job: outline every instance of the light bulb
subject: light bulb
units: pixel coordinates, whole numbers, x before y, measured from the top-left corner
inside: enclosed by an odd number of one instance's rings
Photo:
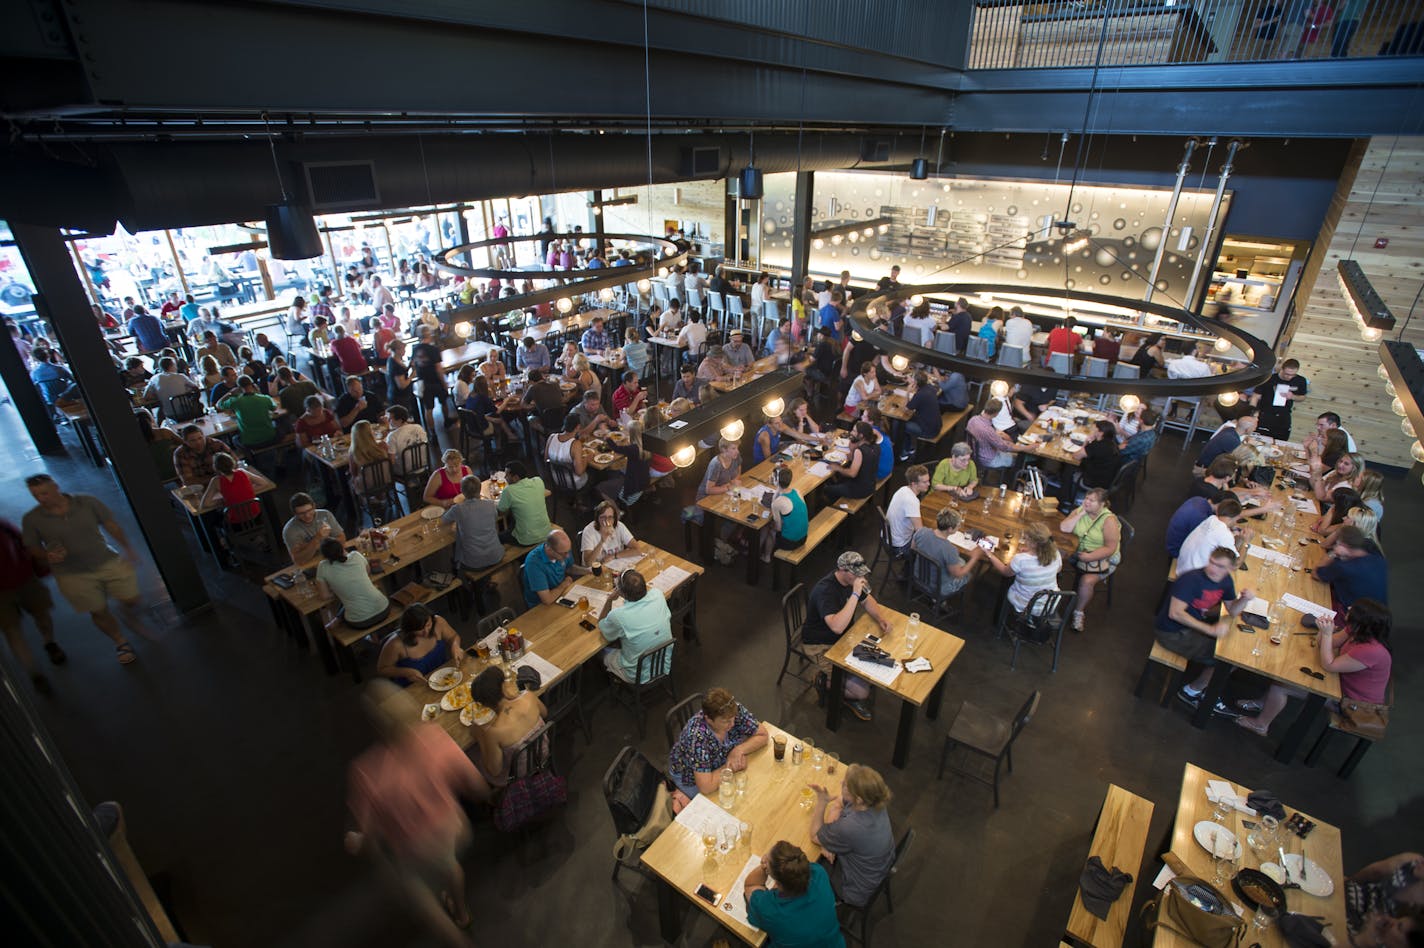
[[[613,300],[615,295],[613,288],[603,288],[599,294],[601,301],[608,302]]]
[[[651,281],[646,278],[638,280],[636,286],[641,293],[646,293],[650,291],[651,287]]]
[[[1391,401],[1391,410],[1397,415],[1401,417],[1406,416],[1406,407],[1402,400],[1396,397]]]
[[[1008,395],[1010,387],[1008,382],[1004,380],[994,380],[990,386],[990,392],[993,397],[1002,399]]]
[[[889,225],[885,224],[881,224],[878,228],[879,234],[884,234],[888,233]]]
[[[858,342],[864,342],[863,336],[856,330],[852,330],[851,335],[853,341]]]
[[[468,322],[461,322],[456,325],[455,330],[457,335],[463,338],[467,338],[471,333],[471,324]]]
[[[874,227],[866,227],[863,232],[865,236],[872,236],[875,232]]]
[[[858,241],[860,233],[853,231],[846,235],[846,239],[853,243]]]
[[[1378,342],[1382,337],[1382,331],[1377,328],[1367,326],[1361,330],[1361,335],[1364,340],[1368,342]]]
[[[892,368],[898,373],[904,373],[909,366],[910,360],[902,354],[897,354],[892,357],[891,362]]]
[[[1418,441],[1411,443],[1410,452],[1413,458],[1419,462],[1424,462],[1424,444]]]
[[[658,277],[661,278],[666,277],[668,270],[664,267],[660,267],[657,272]]]
[[[843,235],[839,234],[832,235],[831,241],[833,245],[840,245],[843,241]]]
[[[696,449],[694,445],[688,445],[673,453],[670,458],[676,467],[683,468],[689,467],[696,460]]]
[[[780,397],[776,397],[763,405],[762,410],[763,415],[769,418],[775,417],[780,415],[784,412],[785,406],[784,400]]]
[[[1119,404],[1123,412],[1130,413],[1136,410],[1141,404],[1139,397],[1130,393],[1120,397]]]
[[[1386,381],[1384,386],[1387,393],[1392,397],[1397,396],[1397,390],[1394,384],[1390,381]]]
[[[571,312],[573,308],[573,301],[569,298],[565,297],[559,299],[556,304],[558,309],[561,313],[567,314]]]
[[[978,295],[979,301],[985,304],[992,304],[994,300],[993,293],[983,292]]]
[[[592,213],[599,216],[602,212],[602,206],[594,206],[592,209]]]
[[[723,427],[720,431],[721,436],[728,441],[739,441],[742,437],[745,431],[745,425],[741,419],[736,419]]]
[[[821,238],[815,238],[812,242],[812,248],[818,250],[823,249],[825,245],[825,241]]]
[[[910,297],[909,301],[912,307],[917,308],[922,305],[924,301],[924,297],[918,293]]]
[[[1401,418],[1400,427],[1402,432],[1406,437],[1415,438],[1419,436],[1414,429],[1409,417]]]
[[[1218,403],[1224,407],[1231,407],[1237,404],[1240,399],[1239,393],[1234,391],[1222,393],[1218,396]]]
[[[1231,348],[1231,342],[1225,338],[1219,338],[1215,341],[1214,346],[1215,350],[1219,352],[1224,352]]]

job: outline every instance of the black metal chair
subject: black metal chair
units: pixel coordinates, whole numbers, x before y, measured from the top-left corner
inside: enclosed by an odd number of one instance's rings
[[[1015,669],[1020,646],[1026,643],[1035,646],[1053,645],[1052,671],[1056,672],[1065,630],[1069,623],[1077,601],[1077,593],[1055,590],[1039,590],[1030,600],[1024,612],[1011,615],[1011,607],[1004,610],[996,633],[1006,631],[1013,644],[1013,651],[1010,668]]]
[[[667,598],[667,603],[671,616],[670,622],[672,629],[676,630],[681,624],[683,631],[683,641],[689,644],[700,644],[700,639],[696,614],[696,599],[698,580],[694,575],[692,578],[676,587]]]
[[[907,580],[907,591],[910,607],[920,601],[928,605],[933,621],[948,615],[953,611],[949,606],[950,600],[959,600],[961,604],[970,585],[966,581],[958,590],[946,597],[941,597],[939,591],[943,587],[944,571],[940,564],[912,547],[909,556],[909,572]]]
[[[525,740],[514,752],[510,762],[509,776],[511,780],[545,772],[558,774],[554,755],[553,732],[553,721],[547,721]]]
[[[478,456],[478,464],[471,463],[471,468],[480,470],[482,477],[488,477],[491,470],[490,460],[496,452],[493,446],[495,438],[492,425],[475,411],[464,408],[457,408],[457,413],[460,423],[460,451],[467,461],[471,461]]]
[[[431,445],[428,440],[407,445],[401,452],[399,458],[399,466],[402,473],[398,476],[398,487],[404,490],[407,509],[413,512],[423,505],[423,492],[432,470]]]
[[[168,415],[175,423],[182,423],[191,421],[203,415],[202,393],[197,391],[191,391],[172,396],[168,401],[169,410]]]
[[[1141,460],[1134,458],[1119,466],[1108,488],[1110,507],[1116,511],[1129,511],[1134,503],[1137,484],[1137,474],[1141,466]]]
[[[853,938],[863,946],[870,946],[869,927],[870,913],[883,894],[886,902],[888,913],[893,914],[894,909],[891,891],[891,884],[906,854],[913,843],[915,836],[913,828],[908,828],[901,836],[895,846],[894,855],[891,866],[864,905],[859,906],[846,902],[837,902],[838,914],[844,914],[841,924],[843,932]],[[859,922],[859,931],[858,936],[852,929],[857,918]]]
[[[646,709],[643,696],[648,692],[660,688],[666,691],[671,699],[676,700],[676,691],[673,675],[672,656],[673,642],[669,641],[644,652],[637,657],[634,681],[629,681],[609,671],[609,679],[613,686],[612,695],[633,712],[638,725],[640,739],[646,733]]]
[[[552,479],[554,511],[551,515],[551,520],[558,507],[558,498],[563,497],[569,500],[571,509],[578,510],[582,506],[587,506],[584,496],[589,490],[590,480],[581,488],[577,485],[575,472],[570,466],[560,463],[550,462],[547,466]]]
[[[603,777],[602,786],[603,794],[617,837],[638,833],[651,814],[651,807],[656,799],[656,793],[647,793],[646,783],[630,796],[643,805],[639,811],[630,811],[628,796],[623,789],[626,781],[665,779],[661,771],[633,745],[626,745],[616,756]],[[612,879],[616,882],[621,868],[629,868],[650,879],[657,879],[639,862],[626,862],[615,857],[613,864]],[[636,766],[636,774],[631,778],[628,772]]]
[[[893,576],[897,583],[908,584],[909,570],[906,553],[897,551],[893,544],[888,520],[882,507],[876,503],[875,509],[880,521],[879,540],[875,555],[870,565],[872,572],[878,564],[883,554],[887,560],[887,569],[882,579],[879,595],[883,596],[885,586]],[[894,571],[898,562],[904,575],[896,576]]]
[[[399,518],[403,513],[397,493],[392,462],[387,458],[363,465],[351,476],[360,486],[355,492],[359,511],[369,516],[374,523],[379,517],[388,522]]]
[[[958,748],[964,750],[970,762],[992,762],[992,774],[985,775],[982,767],[978,770],[968,770],[956,766],[950,767],[950,771],[992,787],[996,810],[999,805],[999,779],[1002,766],[1007,762],[1007,772],[1012,773],[1012,745],[1036,711],[1041,695],[1040,691],[1034,691],[1012,720],[1004,720],[967,701],[963,702],[955,715],[944,743],[937,779],[942,779],[951,750]]]
[[[799,670],[791,674],[802,681],[811,684],[803,675],[807,666],[815,666],[815,659],[805,651],[802,635],[807,605],[807,592],[804,584],[799,583],[782,598],[782,607],[785,641],[785,652],[782,666],[775,685],[779,687],[788,670],[791,659],[795,655],[801,662]]]
[[[704,693],[699,692],[692,695],[675,704],[664,716],[665,733],[669,749],[674,745],[688,721],[698,713],[705,697]]]
[[[265,567],[275,562],[275,543],[261,504],[255,500],[240,502],[224,507],[217,516],[230,553],[239,561],[252,562]]]
[[[585,735],[586,742],[592,742],[591,725],[583,710],[580,682],[582,667],[576,668],[553,684],[544,689],[541,698],[547,709],[546,720],[551,724],[558,724],[574,718]]]
[[[516,619],[516,614],[512,608],[506,606],[482,618],[476,623],[476,641],[483,639],[504,623]]]

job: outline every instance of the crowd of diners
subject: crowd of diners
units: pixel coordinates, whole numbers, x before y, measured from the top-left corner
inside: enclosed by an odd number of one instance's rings
[[[521,609],[551,604],[597,563],[645,548],[626,522],[631,509],[675,489],[686,520],[706,522],[697,500],[742,486],[744,448],[757,464],[796,442],[817,445],[843,437],[845,456],[822,489],[827,500],[870,497],[887,477],[895,483],[885,514],[894,571],[923,556],[939,566],[944,600],[988,573],[1004,578],[1004,607],[1020,616],[1037,593],[1065,586],[1078,594],[1071,627],[1081,634],[1098,586],[1122,566],[1127,538],[1109,491],[1122,465],[1150,454],[1161,429],[1162,407],[1148,402],[1098,421],[1071,466],[1040,465],[1017,437],[1067,391],[1028,385],[975,400],[963,374],[894,360],[851,329],[845,314],[861,290],[842,278],[793,288],[780,322],[764,334],[713,324],[694,303],[701,292],[744,293],[753,311],[771,292],[766,274],[743,282],[692,263],[665,276],[668,302],[624,318],[621,333],[600,317],[553,353],[534,331],[447,376],[440,362],[445,348],[549,323],[558,315],[544,303],[456,334],[449,304],[505,298],[534,287],[460,279],[449,285],[419,258],[385,273],[364,252],[339,287],[294,298],[278,329],[253,339],[192,298],[167,300],[157,317],[132,300],[119,315],[96,306],[96,320],[132,337],[135,354],[113,343],[114,369],[134,396],[136,419],[162,478],[195,488],[232,523],[257,515],[256,492],[284,479],[293,453],[332,437],[350,437],[348,476],[358,490],[372,463],[400,464],[410,445],[438,446],[444,427],[473,426],[461,440],[484,445],[479,474],[458,449],[444,451],[418,496],[456,527],[455,565],[472,571],[499,562],[510,544],[522,547]],[[1154,624],[1156,640],[1192,663],[1178,698],[1195,708],[1212,673],[1212,648],[1251,596],[1236,572],[1253,519],[1277,510],[1261,438],[1300,442],[1308,467],[1308,489],[1325,512],[1308,525],[1329,553],[1314,575],[1330,587],[1335,615],[1317,622],[1321,667],[1338,673],[1345,698],[1382,704],[1392,670],[1381,483],[1335,412],[1324,412],[1302,433],[1292,407],[1310,391],[1296,361],[1287,358],[1267,381],[1244,396],[1202,447],[1191,489],[1169,518],[1166,545],[1177,573]],[[468,923],[452,806],[457,795],[488,804],[507,786],[515,753],[548,713],[539,697],[488,671],[472,683],[474,699],[497,712],[469,755],[451,751],[438,727],[403,722],[352,768],[352,807],[360,835],[377,835],[396,858],[432,868],[456,924]],[[28,482],[37,504],[20,525],[0,524],[9,565],[5,635],[39,691],[51,688],[21,634],[22,612],[33,617],[51,664],[62,664],[43,574],[113,642],[119,663],[139,657],[123,628],[144,632],[130,544],[103,503],[37,475]],[[816,863],[791,842],[777,842],[745,881],[750,919],[780,943],[839,944],[836,900],[859,904],[888,873],[893,849],[886,782],[869,766],[851,765],[838,799],[816,785],[810,832],[825,853]],[[468,642],[454,623],[422,604],[397,611],[338,517],[300,489],[279,532],[286,554],[338,603],[332,616],[359,630],[397,624],[379,646],[377,673],[397,690],[461,656]],[[991,308],[976,321],[964,299],[940,313],[905,300],[878,312],[879,328],[929,345],[943,331],[964,351],[972,334],[989,347],[1019,346],[1046,362],[1056,354],[1128,362],[1145,376],[1202,377],[1217,371],[1203,346],[1169,359],[1161,334],[1085,332],[1068,318],[1035,347],[1035,325],[1018,309]],[[684,472],[645,445],[645,433],[718,396],[712,383],[764,359],[803,371],[806,391],[742,439],[703,444],[695,466]],[[832,696],[826,653],[863,612],[888,629],[863,552],[847,549],[809,590],[802,641],[817,666],[816,693],[870,721],[869,684],[854,675]],[[666,763],[676,809],[711,789],[723,768],[739,769],[768,741],[765,727],[725,689],[713,688],[672,746]],[[965,518],[957,507],[1027,462],[1057,475],[1061,522],[1028,526],[1012,558],[950,542]],[[631,681],[637,655],[673,640],[668,601],[635,570],[626,570],[597,618],[608,674]],[[784,467],[772,475],[771,526],[757,536],[723,522],[713,553],[720,562],[800,547],[808,535],[808,505]],[[47,402],[62,408],[80,396],[58,344],[11,328],[10,334]],[[1243,683],[1241,698],[1212,710],[1265,735],[1293,692]],[[625,266],[637,256],[549,236],[539,252],[558,271]],[[1417,889],[1418,856],[1359,873],[1360,891],[1407,874],[1388,899]],[[577,530],[550,521],[545,495],[559,467],[573,486]],[[916,439],[938,434],[943,411],[967,411],[964,434],[925,458]],[[654,334],[677,341],[677,379],[655,389]],[[1396,921],[1377,899],[1351,919],[1384,942]],[[230,442],[205,435],[196,416],[230,412],[238,428]],[[412,767],[430,770],[429,798],[394,798]],[[584,447],[595,441],[622,459],[621,471],[595,471]],[[902,389],[909,420],[889,425],[879,402]],[[438,311],[409,294],[443,287],[452,298]],[[615,352],[620,368],[605,388],[593,366]],[[291,441],[270,472],[256,469],[264,449]],[[955,502],[926,517],[920,501],[933,492]],[[497,468],[503,492],[488,500],[484,480]],[[1072,537],[1073,554],[1061,556],[1053,530]],[[896,267],[877,288],[900,289]]]

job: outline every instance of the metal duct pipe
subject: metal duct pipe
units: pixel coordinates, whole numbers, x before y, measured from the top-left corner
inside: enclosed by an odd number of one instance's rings
[[[1201,241],[1201,251],[1197,258],[1183,302],[1189,308],[1193,307],[1196,291],[1205,260],[1212,251],[1212,244],[1220,208],[1228,180],[1233,172],[1235,155],[1242,144],[1241,140],[1234,139],[1229,142],[1227,156],[1220,173],[1218,184],[1208,216],[1206,230]]]
[[[1149,274],[1144,298],[1144,302],[1150,302],[1155,291],[1155,285],[1165,254],[1172,222],[1177,208],[1185,177],[1189,171],[1191,158],[1198,143],[1197,138],[1189,138],[1186,143],[1183,156],[1178,168],[1176,179],[1166,212],[1161,238]],[[1214,145],[1216,141],[1213,137],[1210,144]]]

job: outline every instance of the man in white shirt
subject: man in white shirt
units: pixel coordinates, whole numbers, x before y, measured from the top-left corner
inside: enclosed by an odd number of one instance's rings
[[[1170,379],[1204,378],[1214,374],[1211,365],[1201,359],[1204,352],[1203,347],[1199,344],[1193,351],[1167,363],[1167,374]]]
[[[903,553],[909,547],[915,531],[922,527],[920,499],[929,489],[931,479],[926,465],[913,465],[905,471],[906,484],[895,492],[886,511],[886,519],[889,525],[891,543],[898,552]]]
[[[390,290],[383,285],[380,277],[372,277],[370,291],[371,303],[376,313],[381,313],[387,304],[394,306],[396,300]]]
[[[689,267],[683,281],[685,289],[702,291],[706,289],[707,282],[696,264],[689,265]]]
[[[162,357],[159,362],[160,372],[149,381],[144,394],[144,398],[157,398],[166,418],[175,418],[171,402],[172,397],[188,392],[196,392],[200,389],[190,378],[177,372],[176,367],[176,360],[170,357]],[[177,420],[189,420],[185,418]]]
[[[701,314],[694,311],[689,314],[689,322],[682,327],[677,338],[678,345],[686,349],[690,355],[701,355],[706,347],[708,332],[706,326],[703,324]]]
[[[683,321],[680,300],[674,298],[669,301],[669,306],[659,315],[657,327],[659,331],[676,331],[681,328]]]
[[[1021,347],[1027,356],[1034,331],[1033,323],[1025,317],[1021,308],[1016,306],[1011,308],[1009,319],[1005,322],[1004,333],[1004,347]]]
[[[769,293],[769,275],[765,273],[760,273],[756,281],[750,289],[750,311],[755,314],[760,314],[763,304]]]
[[[1185,539],[1177,557],[1176,571],[1178,576],[1190,571],[1204,567],[1211,558],[1213,551],[1223,547],[1236,550],[1236,534],[1232,528],[1243,511],[1239,501],[1233,497],[1227,497],[1217,504],[1214,514],[1201,522]]]
[[[427,433],[421,425],[411,423],[409,412],[405,407],[397,405],[388,408],[387,415],[392,427],[385,441],[392,458],[393,469],[397,476],[403,476],[408,473],[403,456],[405,449],[411,445],[428,443]]]
[[[910,330],[919,330],[918,344],[927,347],[932,346],[937,323],[929,311],[927,306],[922,313],[916,314],[917,310],[913,310],[904,317],[904,325],[906,332],[903,336],[909,341],[917,341]]]

